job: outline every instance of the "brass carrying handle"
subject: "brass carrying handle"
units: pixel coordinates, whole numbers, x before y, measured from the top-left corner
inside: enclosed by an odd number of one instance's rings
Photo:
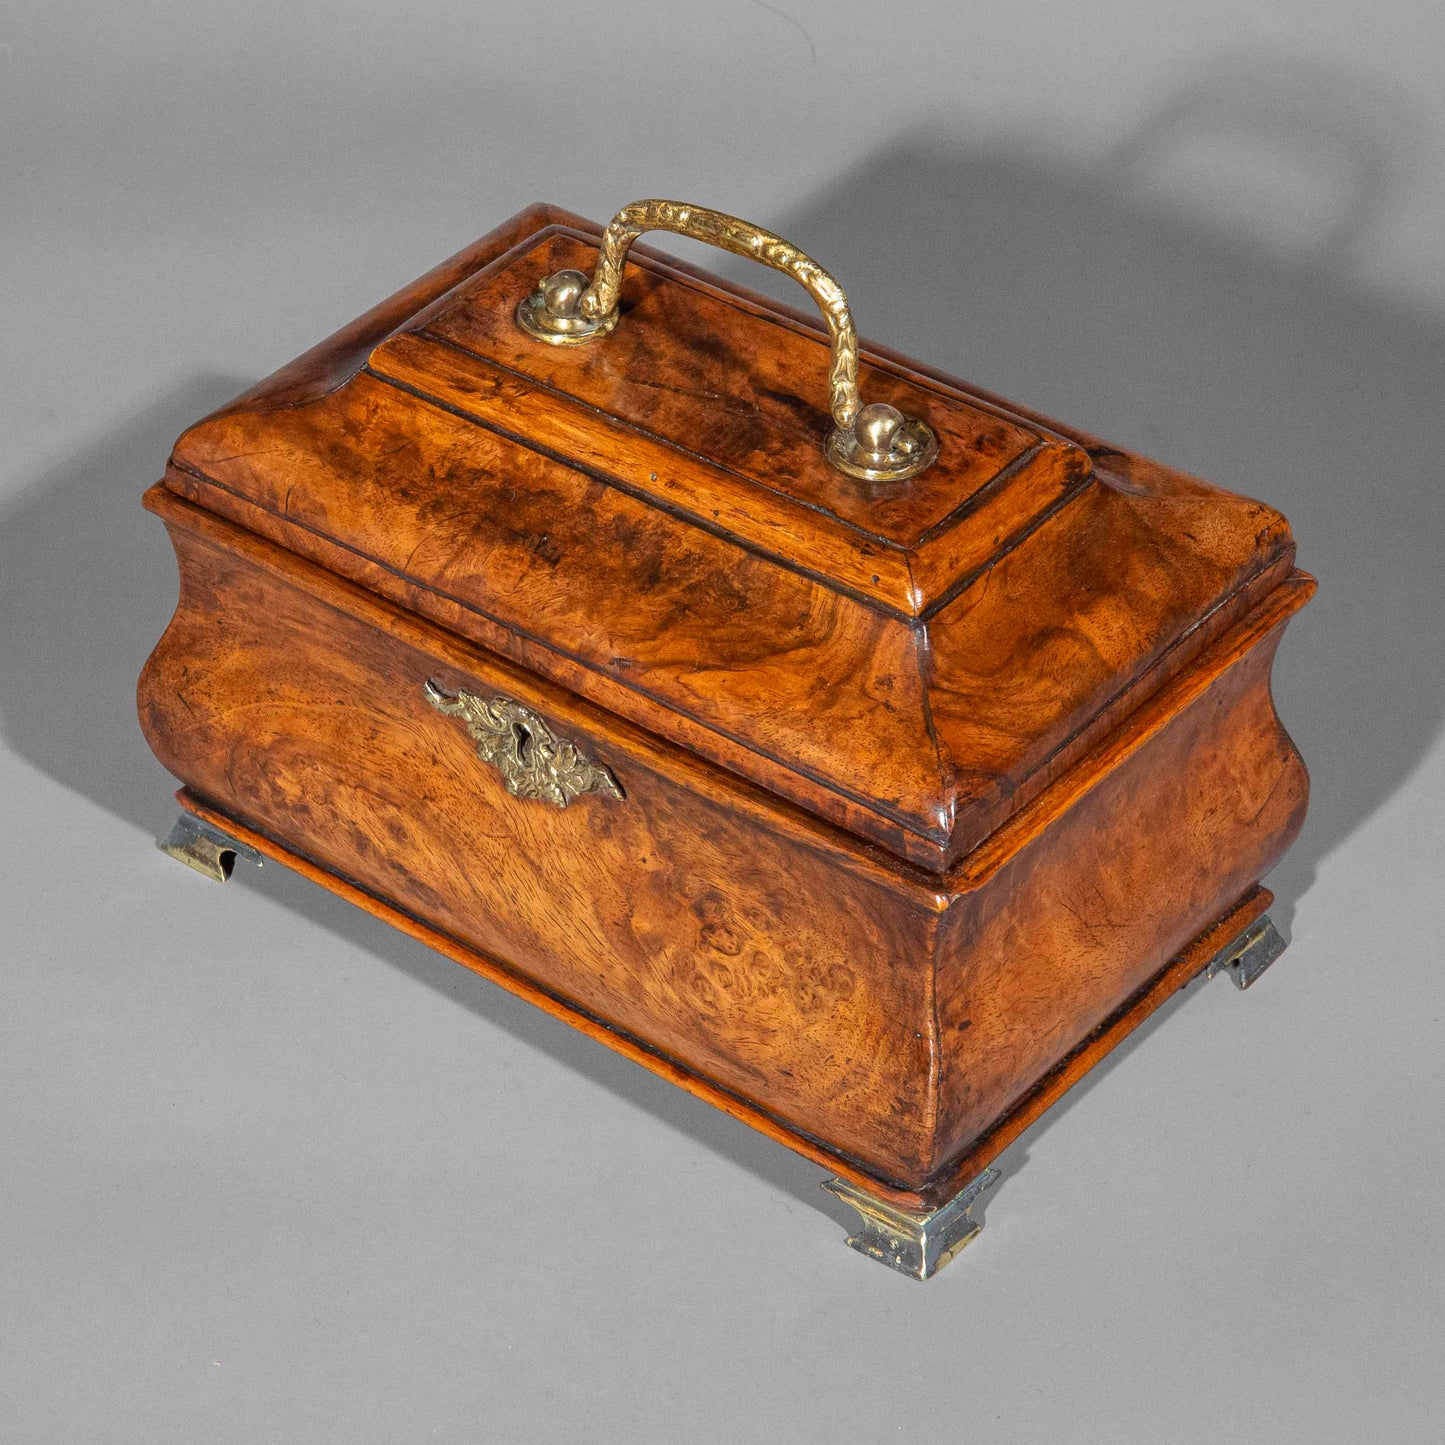
[[[830,408],[835,424],[824,447],[829,462],[846,474],[869,481],[900,480],[922,473],[938,455],[937,437],[926,424],[885,403],[863,404],[858,391],[858,337],[845,293],[834,277],[814,260],[782,238],[755,225],[714,210],[667,200],[646,200],[630,204],[619,211],[602,235],[597,271],[590,281],[583,271],[564,270],[545,277],[517,308],[516,321],[528,334],[553,345],[578,345],[606,336],[618,323],[624,265],[633,242],[646,231],[663,230],[685,235],[770,266],[800,282],[818,305],[831,333]]]

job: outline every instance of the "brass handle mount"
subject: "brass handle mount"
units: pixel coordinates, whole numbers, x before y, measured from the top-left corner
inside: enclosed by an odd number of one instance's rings
[[[829,378],[830,408],[834,423],[825,444],[825,456],[834,467],[852,477],[872,481],[898,481],[917,475],[931,465],[939,453],[936,435],[923,420],[908,417],[887,403],[863,404],[858,393],[858,336],[844,290],[828,271],[785,239],[745,221],[717,211],[668,200],[644,200],[625,206],[604,230],[595,276],[568,269],[546,276],[517,307],[516,322],[531,336],[553,345],[582,345],[609,334],[618,324],[623,271],[629,249],[640,234],[657,229],[689,236],[777,269],[802,284],[820,308],[833,340]]]

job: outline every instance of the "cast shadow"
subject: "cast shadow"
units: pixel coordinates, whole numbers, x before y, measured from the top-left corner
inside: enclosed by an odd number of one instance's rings
[[[1437,430],[1445,409],[1445,324],[1367,301],[1342,273],[1361,202],[1347,196],[1329,226],[1334,245],[1284,253],[1181,215],[1141,173],[1135,149],[1086,174],[1065,174],[1025,155],[951,150],[922,134],[902,139],[778,222],[777,230],[826,262],[844,283],[865,326],[896,348],[1044,413],[1276,506],[1290,517],[1302,566],[1320,577],[1320,592],[1285,634],[1275,672],[1276,704],[1312,771],[1312,804],[1302,837],[1272,876],[1276,919],[1286,931],[1320,864],[1408,780],[1440,731],[1445,702],[1445,569],[1440,566],[1445,505]],[[730,274],[755,281],[762,268],[728,263]],[[1373,141],[1363,159],[1377,165]],[[1350,169],[1345,183],[1366,186]]]
[[[875,154],[774,226],[842,279],[864,327],[898,349],[1040,411],[1279,507],[1293,523],[1301,565],[1321,578],[1319,595],[1287,631],[1274,671],[1276,706],[1312,771],[1311,809],[1301,838],[1268,880],[1277,897],[1271,913],[1286,935],[1323,862],[1406,784],[1440,733],[1445,706],[1444,494],[1436,429],[1445,411],[1445,322],[1367,297],[1355,269],[1373,217],[1402,177],[1406,130],[1388,104],[1306,73],[1258,105],[1258,73],[1230,62],[1188,86],[1103,164],[1070,172],[1026,151],[962,150],[919,130]],[[1026,1160],[1029,1147],[1153,1036],[1195,990],[1192,986],[1166,1003],[997,1160],[1006,1178]],[[1234,177],[1217,169],[1253,144],[1261,151],[1252,196],[1231,195],[1223,225],[1217,213]],[[1282,165],[1310,172],[1311,186],[1275,215],[1268,204]],[[791,283],[729,258],[723,271],[798,305]],[[982,1219],[995,1190],[973,1209]]]
[[[249,383],[221,377],[202,377],[185,384],[47,471],[16,497],[0,505],[0,712],[4,738],[16,752],[58,782],[140,829],[155,830],[174,784],[149,754],[136,719],[135,686],[141,666],[169,621],[178,597],[175,560],[162,525],[140,507],[141,492],[161,475],[172,444],[186,426],[239,392]]]
[[[177,598],[176,563],[162,524],[140,507],[140,494],[160,475],[173,442],[188,425],[244,390],[253,380],[202,376],[46,472],[0,511],[0,716],[5,739],[17,753],[56,781],[138,829],[136,846],[143,849],[174,820],[173,780],[150,755],[135,716],[135,683],[143,663],[170,620]],[[242,867],[227,886],[248,886],[468,1008],[482,1018],[792,1196],[826,1209],[830,1200],[817,1186],[824,1173],[756,1132],[286,869]],[[206,886],[185,868],[176,868],[176,886]]]
[[[1406,781],[1440,730],[1445,632],[1437,626],[1445,578],[1438,561],[1444,500],[1436,474],[1434,424],[1445,411],[1445,327],[1365,299],[1346,278],[1347,257],[1382,190],[1367,183],[1383,163],[1376,139],[1359,145],[1327,246],[1271,247],[1182,211],[1150,178],[1161,159],[1148,145],[1124,146],[1110,164],[1071,174],[1026,151],[971,151],[918,132],[873,155],[789,215],[766,219],[841,277],[866,330],[902,350],[1040,410],[1279,506],[1293,521],[1304,566],[1321,576],[1321,594],[1288,631],[1275,676],[1280,711],[1312,768],[1315,795],[1304,836],[1271,880],[1284,926],[1324,860]],[[0,669],[9,681],[1,704],[7,740],[36,767],[151,835],[168,823],[167,778],[149,756],[134,718],[133,681],[175,603],[174,565],[161,527],[136,504],[181,428],[241,389],[244,382],[204,378],[163,400],[97,446],[41,478],[0,516]],[[287,907],[385,960],[807,1205],[846,1220],[849,1211],[817,1189],[823,1171],[282,869],[245,877]],[[1151,1036],[1177,1004],[1167,1005],[1002,1157],[1006,1173],[1026,1159],[1028,1144]],[[1187,98],[1166,115],[1174,145],[1202,110]],[[768,272],[726,262],[717,268],[766,288]]]

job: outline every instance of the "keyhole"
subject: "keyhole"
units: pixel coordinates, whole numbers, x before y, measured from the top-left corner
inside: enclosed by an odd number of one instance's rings
[[[527,752],[528,746],[531,741],[531,735],[529,731],[524,725],[519,723],[512,725],[516,741],[517,757],[524,763],[528,761]]]

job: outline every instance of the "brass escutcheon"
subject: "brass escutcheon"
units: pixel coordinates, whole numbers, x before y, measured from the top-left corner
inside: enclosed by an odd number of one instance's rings
[[[437,711],[460,720],[475,743],[479,757],[499,772],[507,791],[515,797],[545,801],[562,810],[585,793],[601,792],[620,799],[625,795],[609,768],[586,757],[571,741],[558,737],[540,715],[516,700],[501,696],[485,698],[463,690],[451,695],[432,679],[422,685],[426,701]]]

